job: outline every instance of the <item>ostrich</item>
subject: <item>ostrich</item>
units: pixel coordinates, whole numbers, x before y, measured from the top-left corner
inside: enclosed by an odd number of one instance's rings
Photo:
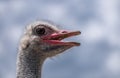
[[[55,25],[49,22],[43,21],[38,21],[36,22],[35,22],[26,27],[26,29],[23,36],[22,37],[20,41],[19,50],[17,60],[17,78],[41,78],[41,71],[43,63],[44,62],[46,58],[51,57],[64,52],[66,50],[71,48],[72,47],[81,45],[79,44],[81,43],[73,42],[69,42],[61,41],[65,38],[67,38],[72,36],[79,35],[80,33],[80,31],[75,31],[71,32],[63,30],[59,30]]]

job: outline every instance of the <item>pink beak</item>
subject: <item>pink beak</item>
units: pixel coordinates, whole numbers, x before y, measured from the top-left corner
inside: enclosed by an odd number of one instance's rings
[[[59,31],[58,33],[54,33],[48,36],[45,36],[43,39],[44,42],[54,45],[66,45],[79,46],[80,44],[81,43],[73,42],[64,42],[60,40],[62,40],[69,37],[74,36],[81,34],[81,32],[79,31],[72,31],[74,32],[65,31],[61,30],[63,31]]]

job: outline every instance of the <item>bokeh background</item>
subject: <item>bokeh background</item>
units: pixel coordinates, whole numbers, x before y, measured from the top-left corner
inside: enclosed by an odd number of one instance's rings
[[[18,47],[19,41],[25,27],[26,26],[32,22],[43,19],[45,20],[49,20],[55,23],[56,24],[60,26],[58,27],[62,29],[75,30],[79,30],[83,33],[80,36],[74,37],[66,40],[82,42],[80,47],[75,47],[67,51],[66,52],[55,57],[50,58],[45,61],[43,68],[42,78],[120,78],[120,15],[119,17],[120,11],[120,5],[119,0],[0,0],[0,78],[16,78],[16,58],[18,51]]]

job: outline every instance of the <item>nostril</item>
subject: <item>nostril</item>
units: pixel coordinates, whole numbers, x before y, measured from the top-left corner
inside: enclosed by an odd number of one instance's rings
[[[61,33],[67,33],[69,31],[62,30]]]

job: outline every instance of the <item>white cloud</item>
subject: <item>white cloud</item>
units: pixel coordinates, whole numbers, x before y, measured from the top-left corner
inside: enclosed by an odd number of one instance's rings
[[[0,14],[4,14],[6,10],[6,4],[1,2],[0,3]]]
[[[12,1],[10,4],[11,8],[13,11],[18,13],[23,11],[25,9],[25,5],[26,5],[24,1],[20,0],[19,1],[17,0],[16,1]]]
[[[119,34],[118,34],[114,31],[110,33],[107,34],[110,34],[107,39],[108,39],[109,44],[112,46],[119,46],[120,48],[120,38]]]
[[[22,33],[22,28],[19,26],[13,26],[8,30],[10,31],[6,33],[9,39],[14,42],[18,41]]]
[[[1,41],[0,44],[0,55],[2,55],[4,48],[3,44],[2,43]]]
[[[49,5],[43,8],[46,10],[44,10],[46,14],[47,12],[48,19],[49,17],[54,19],[55,20],[62,18],[63,18],[64,15],[65,17],[66,10],[65,9],[65,5],[64,7],[60,5],[51,4],[53,5]]]
[[[106,61],[106,64],[105,65],[107,69],[110,73],[112,72],[114,74],[118,74],[120,71],[120,59],[119,55],[120,57],[120,52],[119,51],[115,51],[111,53]]]
[[[118,12],[117,7],[117,2],[119,1],[115,0],[98,0],[98,5],[99,3],[98,10],[98,15],[99,13],[102,19],[105,23],[106,25],[110,26],[114,26],[114,25],[119,18],[118,15],[118,14],[117,10]]]
[[[86,26],[86,30],[82,33],[84,36],[84,37],[86,40],[91,42],[92,40],[92,42],[95,41],[99,40],[100,39],[104,36],[105,36],[105,32],[103,26],[96,22],[91,21],[93,22],[88,23],[88,26]]]
[[[15,75],[16,74],[12,71],[8,73],[3,77],[8,78],[16,78]]]

